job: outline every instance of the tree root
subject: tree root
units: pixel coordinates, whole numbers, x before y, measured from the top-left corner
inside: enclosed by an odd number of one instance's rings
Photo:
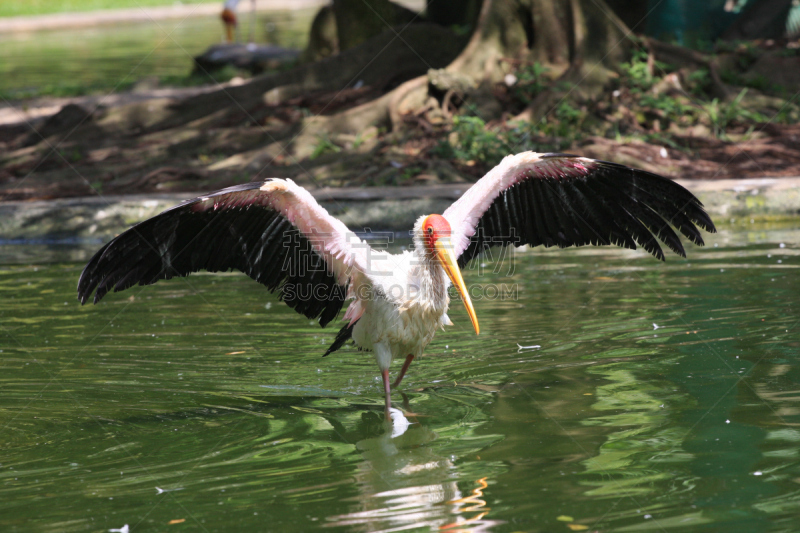
[[[155,131],[177,127],[192,122],[224,108],[238,108],[248,109],[266,104],[274,105],[303,94],[339,91],[357,84],[380,88],[389,88],[424,73],[431,67],[437,68],[449,64],[462,48],[463,42],[449,30],[433,24],[421,23],[384,32],[361,45],[321,61],[300,66],[288,71],[260,76],[244,84],[194,96],[173,105],[169,116],[149,127],[148,131]],[[380,50],[379,56],[374,55],[376,50]]]
[[[651,56],[658,60],[680,68],[686,68],[690,73],[702,68],[708,69],[712,86],[711,91],[712,95],[722,100],[729,100],[736,96],[736,91],[723,82],[720,76],[720,66],[717,61],[697,51],[680,46],[662,42],[648,37],[645,42]]]

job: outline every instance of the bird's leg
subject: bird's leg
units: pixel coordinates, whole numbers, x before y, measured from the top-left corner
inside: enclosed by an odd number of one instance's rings
[[[389,421],[391,420],[390,412],[391,404],[391,392],[389,378],[389,373],[388,369],[386,369],[381,371],[382,378],[384,387],[385,397],[385,412],[386,420]]]
[[[400,372],[394,383],[392,385],[393,388],[397,388],[400,384],[408,368],[413,360],[415,356],[413,354],[409,354],[406,359]]]
[[[389,377],[389,370],[392,359],[392,352],[390,346],[385,342],[376,342],[373,346],[373,353],[381,373],[382,381],[384,386],[385,398],[385,412],[387,422],[391,420],[390,414],[391,402],[391,391]]]

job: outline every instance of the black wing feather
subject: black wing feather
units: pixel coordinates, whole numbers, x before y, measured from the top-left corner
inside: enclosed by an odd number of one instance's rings
[[[494,245],[520,244],[567,247],[572,246],[613,244],[636,250],[637,244],[659,259],[665,260],[659,240],[675,253],[685,257],[685,250],[672,225],[692,243],[704,245],[698,227],[710,232],[717,230],[700,202],[692,193],[670,179],[648,172],[605,161],[593,161],[585,175],[564,172],[545,175],[532,173],[501,192],[481,216],[469,244],[458,260],[462,267],[479,254]],[[568,154],[544,154],[541,159],[578,157]]]
[[[93,302],[98,303],[110,290],[121,291],[136,284],[145,285],[202,270],[214,272],[240,270],[272,291],[280,291],[279,297],[293,309],[311,319],[319,318],[320,325],[324,326],[336,317],[345,302],[347,291],[326,267],[324,259],[313,250],[308,239],[278,211],[258,204],[247,204],[240,207],[230,206],[220,209],[194,210],[193,206],[206,199],[260,189],[263,181],[228,188],[209,195],[184,202],[152,218],[138,224],[116,237],[97,252],[82,271],[78,286],[78,298],[83,305],[94,292]],[[287,283],[292,283],[292,291],[285,290]]]

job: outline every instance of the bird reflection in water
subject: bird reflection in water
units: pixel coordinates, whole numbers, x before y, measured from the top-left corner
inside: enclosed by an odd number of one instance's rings
[[[489,509],[481,498],[487,485],[485,477],[478,480],[479,487],[466,497],[457,486],[458,467],[454,464],[455,456],[445,457],[438,455],[432,443],[437,439],[436,433],[416,420],[416,415],[410,415],[412,422],[400,410],[391,408],[391,428],[382,435],[361,440],[355,444],[364,458],[355,476],[361,495],[356,498],[355,509],[350,513],[328,517],[327,527],[349,526],[353,531],[386,532],[422,528],[452,532],[476,532],[488,531],[499,522],[484,519]],[[470,514],[469,518],[463,519],[462,514]]]
[[[484,531],[489,530],[481,526],[489,526],[492,522],[481,520],[487,515],[490,510],[486,505],[486,501],[482,499],[483,495],[482,491],[488,487],[485,477],[480,479],[476,482],[479,486],[473,490],[471,495],[457,500],[452,500],[446,503],[457,506],[451,511],[455,514],[478,512],[478,514],[470,518],[458,520],[455,522],[438,527],[440,531],[447,531],[451,533]]]

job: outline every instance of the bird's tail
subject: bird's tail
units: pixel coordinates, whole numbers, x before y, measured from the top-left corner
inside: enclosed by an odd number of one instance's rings
[[[342,327],[336,336],[332,344],[325,353],[323,357],[327,356],[337,350],[341,348],[346,342],[352,338],[352,334],[354,326],[358,323],[358,319],[356,321]]]

